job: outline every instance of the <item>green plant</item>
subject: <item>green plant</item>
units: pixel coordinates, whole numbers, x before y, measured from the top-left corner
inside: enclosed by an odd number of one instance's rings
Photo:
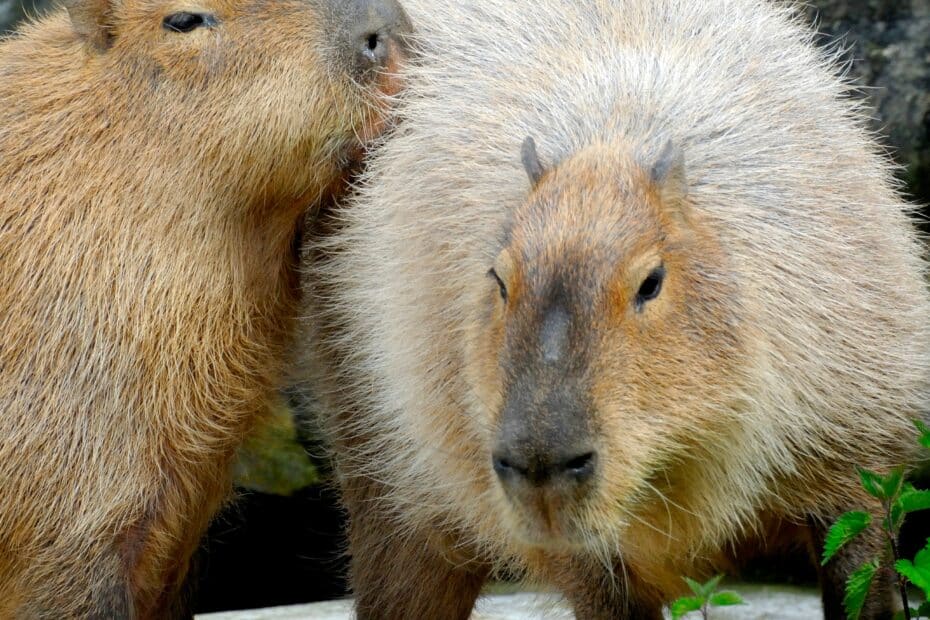
[[[904,481],[904,467],[900,466],[885,475],[859,468],[859,474],[861,483],[866,492],[880,502],[883,516],[876,526],[880,527],[887,541],[897,576],[898,586],[903,605],[902,617],[909,620],[913,617],[930,617],[930,602],[926,602],[915,609],[909,606],[906,587],[908,581],[923,591],[926,597],[930,600],[930,540],[924,549],[917,554],[913,561],[901,558],[898,546],[898,536],[906,514],[930,508],[930,491],[917,489],[912,485]],[[851,511],[842,515],[830,529],[826,537],[821,565],[826,565],[842,547],[873,525],[874,520],[871,514],[861,511]],[[874,577],[881,567],[881,558],[875,558],[855,570],[847,581],[844,605],[849,620],[858,620]],[[917,420],[916,425],[920,434],[919,441],[926,448],[930,449],[930,428]]]
[[[721,573],[703,584],[686,577],[684,579],[694,595],[679,598],[670,605],[670,610],[673,620],[677,620],[692,612],[701,612],[703,619],[708,619],[708,608],[713,607],[729,606],[743,604],[741,597],[733,592],[715,592],[723,576]]]

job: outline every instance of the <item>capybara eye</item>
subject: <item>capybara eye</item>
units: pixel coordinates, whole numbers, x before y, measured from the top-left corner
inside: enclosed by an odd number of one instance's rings
[[[636,304],[639,308],[644,303],[658,297],[661,290],[665,274],[665,269],[661,266],[652,271],[642,283],[638,291],[636,298]]]
[[[189,32],[199,27],[211,27],[217,24],[214,16],[207,14],[184,12],[180,12],[166,16],[163,21],[163,28],[167,30],[183,33]]]
[[[508,292],[505,284],[496,271],[493,268],[488,271],[488,276],[494,278],[498,285],[500,294],[502,300],[506,302],[508,298]]]

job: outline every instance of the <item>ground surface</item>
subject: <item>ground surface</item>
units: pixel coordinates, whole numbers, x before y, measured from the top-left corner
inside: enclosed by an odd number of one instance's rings
[[[780,586],[736,586],[731,589],[737,591],[748,603],[743,606],[710,611],[710,620],[815,620],[823,617],[818,593],[811,589]],[[487,596],[482,598],[472,620],[571,620],[573,616],[566,605],[557,597],[546,594],[520,594]],[[248,611],[216,613],[197,616],[198,620],[351,620],[351,603],[345,600],[308,605]],[[687,619],[699,619],[701,614],[690,614]]]

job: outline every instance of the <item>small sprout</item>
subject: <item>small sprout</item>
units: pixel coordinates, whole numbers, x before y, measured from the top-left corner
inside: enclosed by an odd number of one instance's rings
[[[883,476],[874,472],[861,468],[857,468],[859,473],[861,482],[863,487],[869,494],[878,499],[884,501],[896,496],[900,491],[903,482],[904,468],[900,466],[892,470],[887,476]]]
[[[673,620],[678,620],[690,612],[701,611],[705,602],[703,598],[695,596],[690,597],[682,597],[673,602],[670,608],[671,615]]]
[[[726,591],[714,594],[710,599],[710,605],[716,607],[731,606],[744,604],[743,599],[734,592]]]
[[[907,482],[902,488],[901,493],[892,504],[891,513],[891,518],[892,526],[896,531],[902,525],[904,516],[909,513],[926,509],[930,509],[930,490],[919,490]]]
[[[884,517],[880,523],[881,530],[887,542],[894,568],[898,575],[898,587],[903,608],[893,617],[905,620],[923,617],[930,618],[930,600],[915,608],[910,607],[907,594],[906,581],[922,590],[926,598],[930,599],[930,540],[912,561],[901,558],[897,541],[906,515],[913,512],[930,509],[930,490],[921,490],[904,481],[904,467],[900,465],[884,476],[878,473],[861,468],[857,468],[863,489],[880,502]],[[867,529],[874,520],[869,514],[861,511],[844,513],[828,531],[823,550],[822,565],[827,564],[841,548]],[[859,567],[847,580],[844,604],[848,620],[858,620],[864,606],[873,579],[881,564],[877,558]],[[930,448],[930,427],[916,419],[915,426],[919,434],[918,440],[925,448]]]
[[[687,577],[683,578],[695,596],[680,597],[670,605],[670,611],[673,620],[677,620],[690,613],[699,611],[705,620],[708,616],[708,608],[713,607],[718,607],[744,604],[742,598],[734,592],[714,592],[723,578],[722,574],[714,577],[703,584]]]
[[[882,494],[881,485],[881,477],[877,474],[866,469],[857,467],[857,469],[863,489],[870,495],[880,499]]]

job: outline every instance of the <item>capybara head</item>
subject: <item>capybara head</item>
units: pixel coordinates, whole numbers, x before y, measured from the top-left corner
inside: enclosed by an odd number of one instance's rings
[[[497,475],[515,536],[532,546],[574,546],[621,538],[626,528],[652,509],[640,504],[668,491],[668,475],[689,460],[689,454],[732,419],[723,413],[734,394],[720,386],[739,385],[735,376],[740,347],[732,328],[739,315],[739,292],[727,274],[726,259],[710,230],[689,207],[684,153],[670,143],[656,152],[637,153],[631,148],[610,144],[594,144],[548,170],[540,163],[532,139],[525,141],[522,157],[533,186],[529,199],[514,214],[502,250],[490,270],[485,298],[484,336],[471,347],[472,365],[481,368],[477,388],[489,407],[487,461]]]
[[[104,0],[66,0],[72,28],[87,49],[85,78],[106,80],[106,86],[101,86],[101,123],[129,122],[136,114],[157,125],[160,132],[176,140],[178,152],[199,154],[205,161],[204,169],[212,170],[225,153],[235,152],[243,173],[278,192],[326,186],[337,168],[360,152],[360,143],[380,132],[384,123],[384,97],[399,90],[393,72],[404,53],[404,36],[409,33],[409,21],[395,0]],[[224,179],[240,176],[234,173],[223,175]]]

